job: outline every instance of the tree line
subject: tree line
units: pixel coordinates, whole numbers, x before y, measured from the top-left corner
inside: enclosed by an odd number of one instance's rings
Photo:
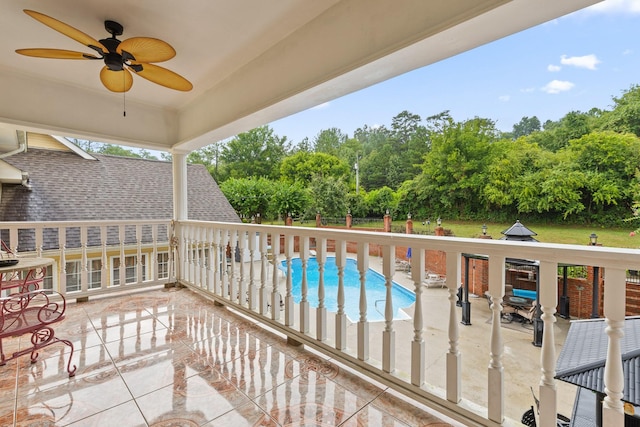
[[[424,118],[408,111],[402,111],[392,119],[390,127],[360,127],[350,137],[337,128],[324,129],[314,137],[293,144],[268,126],[263,126],[193,152],[188,157],[188,162],[205,164],[240,217],[248,219],[259,214],[264,218],[278,218],[290,213],[299,218],[314,218],[317,211],[328,217],[343,217],[349,210],[355,217],[382,216],[387,210],[398,219],[410,214],[416,219],[428,218],[467,219],[508,222],[517,218],[533,222],[561,222],[618,225],[631,214],[634,203],[640,199],[640,86],[635,85],[614,98],[611,109],[593,108],[587,112],[571,111],[559,120],[542,122],[535,116],[522,118],[509,133],[498,130],[493,120],[477,117],[457,122],[448,111]]]

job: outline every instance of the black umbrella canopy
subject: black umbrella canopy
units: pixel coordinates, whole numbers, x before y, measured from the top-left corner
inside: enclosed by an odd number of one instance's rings
[[[538,234],[524,226],[518,219],[510,228],[501,232],[505,236],[500,239],[503,240],[528,241],[538,242],[533,236],[535,236]]]

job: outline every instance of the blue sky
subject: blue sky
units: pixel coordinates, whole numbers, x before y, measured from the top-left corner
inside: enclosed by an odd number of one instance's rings
[[[356,129],[365,125],[389,127],[393,117],[405,109],[424,118],[449,109],[455,121],[462,121],[477,116],[494,120],[499,130],[508,131],[524,116],[536,116],[542,121],[557,120],[570,111],[587,111],[593,107],[608,109],[613,105],[612,97],[620,95],[632,85],[640,84],[640,0],[607,0],[597,5],[406,74],[269,124],[277,134],[296,144],[306,137],[312,140],[321,130],[336,127],[351,137]]]

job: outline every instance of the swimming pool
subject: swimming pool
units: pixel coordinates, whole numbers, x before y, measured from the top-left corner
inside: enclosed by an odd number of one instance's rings
[[[366,275],[367,321],[384,321],[384,315],[386,295],[385,280],[384,276],[369,268]],[[359,321],[360,276],[357,268],[356,259],[347,259],[344,274],[345,313],[351,322]],[[338,275],[335,257],[327,257],[324,273],[325,295],[325,306],[328,311],[337,312],[337,301]],[[415,302],[415,294],[394,282],[392,289],[392,296],[394,319],[399,320],[411,318],[401,309],[407,307]],[[311,307],[318,307],[318,267],[316,258],[309,258],[307,265],[307,278],[308,290],[307,299]],[[299,303],[301,299],[302,263],[300,258],[293,258],[292,263],[292,294],[295,303]],[[282,261],[282,269],[286,272],[286,261]]]

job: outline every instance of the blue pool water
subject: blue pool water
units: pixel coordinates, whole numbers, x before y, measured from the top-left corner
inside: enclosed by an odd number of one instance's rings
[[[386,292],[384,276],[370,269],[366,273],[367,321],[383,321],[385,308]],[[360,277],[355,259],[347,259],[344,274],[345,311],[350,321],[355,322],[359,320]],[[325,295],[325,306],[328,311],[337,312],[337,301],[338,275],[335,257],[327,257],[324,273]],[[392,289],[392,296],[394,319],[409,319],[408,315],[400,309],[407,307],[415,302],[415,294],[394,282]],[[308,290],[307,299],[311,307],[318,307],[318,267],[316,258],[310,258],[307,263],[307,280]],[[296,303],[301,301],[302,263],[300,258],[294,258],[292,262],[292,294]],[[282,269],[286,272],[286,261],[282,261]]]

